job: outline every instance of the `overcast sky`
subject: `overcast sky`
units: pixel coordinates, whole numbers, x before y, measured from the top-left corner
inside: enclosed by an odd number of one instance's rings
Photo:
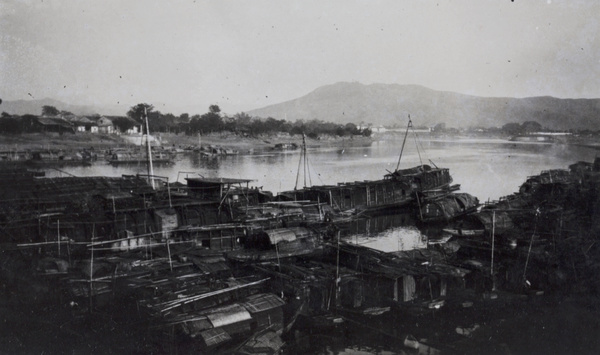
[[[90,1],[44,0],[26,1],[0,0],[0,97],[4,100],[54,98],[72,104],[123,105],[124,109],[141,102],[153,103],[161,112],[179,114],[192,106],[218,104],[226,112],[233,113],[298,98],[321,86],[341,82],[418,84],[437,90],[452,91],[471,95],[520,97],[549,95],[564,98],[600,98],[600,1],[554,0],[386,1],[305,1],[274,0],[270,1],[186,1],[112,0]]]

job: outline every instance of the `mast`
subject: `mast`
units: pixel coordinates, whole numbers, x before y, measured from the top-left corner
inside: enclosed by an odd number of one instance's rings
[[[296,190],[297,189],[299,180],[301,167],[303,166],[304,188],[306,188],[307,162],[306,149],[305,136],[303,132],[302,139],[302,148],[299,161],[297,174],[296,179],[295,187],[294,190]]]
[[[153,172],[152,158],[151,147],[149,137],[149,127],[148,120],[147,109],[148,108],[144,107],[144,114],[146,130],[146,146],[147,150],[148,168],[148,173],[150,182],[152,189],[156,189],[155,188],[153,177],[154,173]]]
[[[408,133],[409,130],[412,126],[412,122],[410,118],[410,113],[408,116],[409,119],[407,127],[405,133],[404,139],[402,145],[401,150],[398,161],[397,165],[396,170],[398,170],[402,156]]]

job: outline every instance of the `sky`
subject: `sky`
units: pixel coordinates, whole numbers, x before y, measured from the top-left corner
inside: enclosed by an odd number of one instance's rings
[[[136,103],[150,103],[163,113],[205,113],[211,104],[218,104],[225,113],[234,113],[279,103],[303,96],[321,86],[342,82],[398,84],[418,84],[432,89],[488,97],[514,97],[551,96],[563,98],[600,98],[600,0],[459,0],[455,1],[349,0],[336,1],[286,0],[261,1],[199,0],[180,1],[122,0],[83,1],[67,0],[0,0],[0,99],[7,100],[53,98],[71,104],[123,106],[123,114]],[[207,107],[204,111],[188,112],[196,107]]]

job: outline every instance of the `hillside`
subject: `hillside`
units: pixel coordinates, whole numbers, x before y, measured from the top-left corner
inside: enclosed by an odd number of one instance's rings
[[[342,82],[321,87],[306,95],[297,99],[246,112],[252,116],[269,117],[294,121],[298,119],[310,120],[315,119],[340,123],[371,123],[377,125],[404,125],[409,113],[415,124],[431,126],[443,122],[450,127],[465,127],[469,126],[500,127],[507,123],[515,122],[536,121],[549,129],[591,129],[596,130],[600,121],[600,99],[562,99],[551,97],[504,98],[479,97],[447,92],[437,91],[415,85],[381,84],[364,85],[359,83]]]

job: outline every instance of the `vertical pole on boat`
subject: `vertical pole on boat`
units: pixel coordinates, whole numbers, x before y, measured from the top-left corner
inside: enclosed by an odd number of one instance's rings
[[[167,182],[167,189],[168,193],[169,203],[170,208],[172,208],[172,202],[171,198],[170,189],[169,179],[168,177],[166,178]]]
[[[339,285],[340,281],[339,272],[339,264],[340,244],[340,235],[341,231],[338,230],[337,237],[337,249],[336,266],[336,270],[335,291],[336,292],[335,299],[335,304],[337,308],[339,305],[339,300],[340,294]]]
[[[60,251],[61,246],[60,235],[60,220],[57,220],[57,232],[58,250],[58,256],[62,255],[61,254],[61,249]]]
[[[306,149],[305,136],[304,133],[302,138],[303,140],[303,148],[302,152],[303,158],[303,187],[306,188],[307,172],[307,162]]]
[[[414,195],[416,195],[416,200],[418,205],[419,213],[421,221],[423,220],[423,217],[421,205],[419,193],[418,192]]]
[[[305,149],[305,142],[304,133],[303,135],[303,139],[302,148],[299,161],[298,164],[296,180],[294,189],[295,191],[298,187],[299,178],[302,165],[304,159]]]
[[[250,182],[246,181],[246,209],[245,213],[247,214],[249,209],[249,204],[250,194],[249,187],[249,183]]]
[[[492,287],[492,291],[495,291],[495,287],[494,266],[494,258],[495,238],[495,211],[493,211],[492,220],[492,231],[491,235],[492,239],[491,258],[491,267]]]
[[[317,195],[317,206],[319,214],[319,221],[323,221],[323,219],[324,219],[322,210],[320,200],[320,195],[321,194]]]
[[[277,243],[275,244],[277,260],[279,271],[281,274],[281,267],[279,254],[278,249],[278,245]]]
[[[409,129],[412,127],[412,122],[410,118],[410,113],[408,116],[409,120],[402,145],[401,150],[398,161],[397,165],[396,170],[398,170],[403,152],[403,151],[406,141]]]
[[[68,238],[67,241],[67,247],[68,263],[70,267],[71,265],[71,260],[70,243],[70,238]]]
[[[153,172],[152,158],[151,151],[151,147],[149,137],[149,125],[148,120],[147,109],[148,108],[144,107],[144,114],[146,130],[146,146],[147,150],[148,168],[148,173],[150,182],[152,189],[156,189],[155,188],[153,177],[154,173]]]
[[[169,260],[170,270],[173,271],[172,259],[170,250],[169,241],[169,237],[167,237],[166,242],[168,252]]]
[[[527,255],[525,264],[524,268],[523,277],[524,282],[527,284],[528,282],[526,278],[526,275],[528,264],[529,259],[532,248],[533,240],[535,235],[537,231],[537,225],[539,213],[539,210],[537,210],[536,209],[534,230],[531,237]]]
[[[92,297],[93,293],[93,272],[94,250],[94,245],[95,223],[93,225],[91,243],[92,241],[91,248],[90,270],[89,296],[89,312],[91,313],[93,305],[93,301]]]

